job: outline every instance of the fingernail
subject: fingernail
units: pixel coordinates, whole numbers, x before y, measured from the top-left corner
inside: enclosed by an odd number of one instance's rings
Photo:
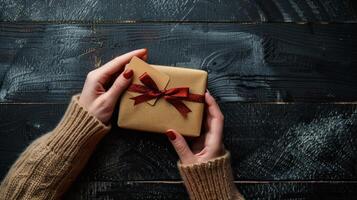
[[[210,93],[208,89],[207,88],[206,91],[209,95]]]
[[[176,136],[174,132],[172,131],[167,131],[166,133],[167,137],[171,140],[175,140],[176,138]]]
[[[133,70],[132,69],[128,69],[124,72],[123,76],[127,79],[130,79],[133,75]]]

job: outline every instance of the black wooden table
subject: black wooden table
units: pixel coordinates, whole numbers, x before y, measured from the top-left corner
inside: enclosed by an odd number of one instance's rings
[[[209,74],[209,90],[218,100],[226,119],[225,128],[225,144],[232,154],[235,182],[247,199],[357,199],[357,6],[354,0],[187,0],[101,0],[69,0],[53,1],[31,0],[0,0],[0,179],[4,176],[18,155],[31,141],[54,128],[64,112],[71,96],[80,91],[87,72],[117,56],[131,50],[145,47],[149,48],[149,62],[164,65],[182,66],[206,70]],[[165,136],[115,129],[101,142],[86,168],[68,193],[65,199],[188,199],[176,167],[177,157]]]

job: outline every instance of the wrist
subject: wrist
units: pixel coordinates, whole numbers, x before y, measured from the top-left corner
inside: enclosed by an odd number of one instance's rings
[[[205,155],[201,155],[203,156],[197,160],[196,163],[192,163],[195,164],[205,163],[219,158],[225,156],[225,155],[227,152],[223,145],[219,147],[220,148],[215,149],[208,153],[208,151],[205,157]]]
[[[88,98],[82,97],[82,95],[78,95],[77,98],[78,98],[78,102],[76,102],[88,112],[88,114],[89,114],[94,117],[99,121],[105,125],[108,126],[110,125],[110,119],[111,119],[114,108],[114,106],[112,109],[112,106],[108,106],[106,102],[102,99],[104,98],[97,97],[96,99],[89,100],[91,101],[89,102]]]
[[[89,113],[83,106],[79,104],[79,95],[74,95],[63,117],[59,123],[53,131],[46,145],[52,149],[55,153],[59,152],[63,152],[63,148],[67,151],[63,154],[66,156],[70,156],[75,154],[79,151],[84,149],[88,145],[96,144],[106,133],[108,133],[111,127],[104,124],[100,121],[94,116]]]
[[[215,151],[214,156],[210,159],[213,159],[224,156],[227,152],[227,151],[224,146],[225,145],[220,145],[220,147]]]

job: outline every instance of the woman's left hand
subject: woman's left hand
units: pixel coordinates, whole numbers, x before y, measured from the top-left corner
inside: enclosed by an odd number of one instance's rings
[[[83,89],[80,96],[79,102],[87,111],[105,124],[108,124],[111,118],[116,104],[123,91],[130,85],[133,74],[133,71],[128,69],[121,73],[126,64],[130,61],[133,56],[136,56],[144,60],[148,59],[147,58],[147,49],[139,49],[120,56],[103,65],[103,66],[88,73]],[[109,88],[108,85],[113,80],[114,80],[113,84]]]
[[[204,125],[204,129],[203,134],[199,137],[191,141],[191,146],[189,146],[187,142],[183,136],[173,129],[169,129],[166,134],[170,140],[176,151],[180,159],[181,164],[187,165],[194,164],[198,164],[206,162],[213,159],[225,155],[225,150],[224,145],[222,140],[223,138],[224,116],[214,98],[207,91],[205,94],[206,112],[207,110]]]

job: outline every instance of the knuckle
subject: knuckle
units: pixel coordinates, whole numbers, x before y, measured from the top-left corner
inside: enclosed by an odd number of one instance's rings
[[[116,89],[118,91],[116,92],[121,92],[124,88],[124,84],[122,80],[118,80],[114,82],[113,85]]]
[[[185,154],[187,151],[187,147],[185,145],[181,143],[177,143],[176,146],[177,152],[181,154]]]
[[[86,80],[92,81],[90,80],[94,80],[96,75],[95,76],[95,71],[93,71],[95,70],[91,71],[88,73],[86,78],[88,79]]]
[[[217,116],[218,120],[223,121],[224,121],[224,117],[225,118],[223,114],[221,113]]]
[[[118,80],[116,82],[117,85],[121,87],[125,85],[126,81],[125,78],[120,76],[119,78],[118,76]]]
[[[120,77],[114,82],[115,86],[116,87],[121,90],[125,90],[124,89],[129,83],[124,77]]]

